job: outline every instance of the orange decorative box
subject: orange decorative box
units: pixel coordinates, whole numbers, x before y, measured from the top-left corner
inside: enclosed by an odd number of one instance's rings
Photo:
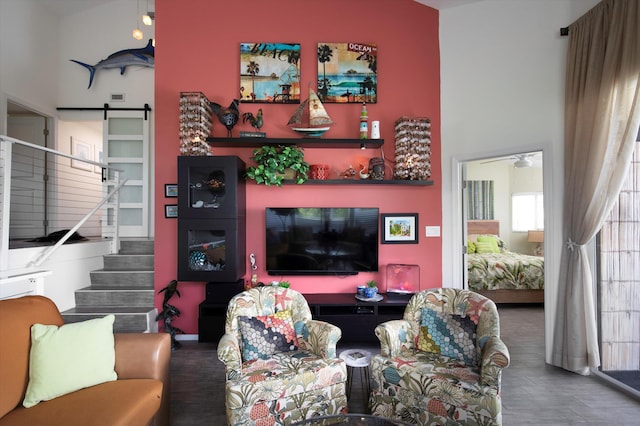
[[[329,166],[325,164],[315,164],[310,166],[310,177],[311,179],[320,180],[327,180],[329,176]]]

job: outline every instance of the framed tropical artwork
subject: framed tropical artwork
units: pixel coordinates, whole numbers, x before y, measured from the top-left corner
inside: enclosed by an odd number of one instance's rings
[[[246,103],[300,103],[300,43],[267,43],[259,42],[257,43],[240,43],[240,101]]]
[[[318,96],[323,103],[377,103],[377,44],[369,44],[348,42],[346,43],[319,43],[317,51],[318,67],[317,80]]]
[[[382,230],[381,239],[382,244],[418,244],[418,213],[407,213],[405,214],[381,214],[381,226]]]

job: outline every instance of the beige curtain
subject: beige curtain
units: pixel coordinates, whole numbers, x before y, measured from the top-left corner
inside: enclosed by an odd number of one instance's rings
[[[636,0],[604,0],[569,27],[565,101],[565,166],[563,223],[565,246],[562,252],[559,282],[557,311],[553,337],[552,364],[580,374],[588,374],[600,365],[592,277],[592,267],[585,245],[593,239],[616,200],[630,163],[640,120],[639,84],[640,72],[640,2]]]

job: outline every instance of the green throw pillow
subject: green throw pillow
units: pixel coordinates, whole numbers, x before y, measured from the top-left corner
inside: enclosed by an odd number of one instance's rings
[[[477,243],[487,243],[491,244],[492,252],[497,253],[501,252],[500,251],[499,244],[499,240],[497,237],[489,235],[482,235],[477,237]]]
[[[31,346],[29,364],[29,380],[23,406],[27,408],[37,405],[40,401],[46,401],[80,389],[118,379],[115,370],[115,353],[113,327],[115,315],[107,315],[106,317],[68,324],[62,326],[35,324],[31,327]]]
[[[469,240],[467,245],[468,249],[467,250],[468,254],[471,254],[476,253],[476,245],[473,241]]]
[[[494,245],[488,242],[478,242],[475,244],[476,248],[476,253],[482,254],[489,253],[497,253],[496,249],[495,249]]]
[[[491,252],[486,252],[489,253],[500,253],[500,240],[498,237],[491,235],[478,235],[476,246],[477,249],[477,243],[487,243],[491,245]]]

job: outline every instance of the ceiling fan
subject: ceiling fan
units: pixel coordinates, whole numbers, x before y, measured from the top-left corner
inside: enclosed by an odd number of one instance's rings
[[[527,168],[532,166],[533,162],[532,160],[536,153],[526,153],[522,154],[516,154],[511,156],[498,158],[483,162],[480,164],[484,164],[502,161],[509,161],[513,160],[513,166],[516,168]]]

